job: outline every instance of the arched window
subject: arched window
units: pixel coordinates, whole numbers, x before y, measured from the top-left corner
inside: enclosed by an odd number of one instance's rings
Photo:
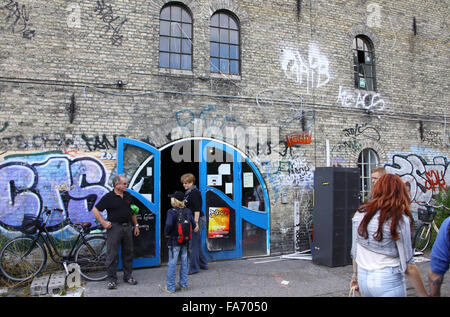
[[[375,81],[374,55],[373,44],[367,37],[359,35],[354,38],[353,45],[354,74],[355,88],[360,89],[371,91],[375,91],[376,88]]]
[[[240,73],[240,43],[239,24],[236,18],[226,11],[218,11],[211,17],[210,52],[210,71],[214,73],[232,74],[237,75]]]
[[[379,161],[377,153],[373,149],[367,148],[360,153],[358,160],[358,166],[360,170],[361,181],[360,186],[361,200],[364,201],[368,199],[370,191],[372,186],[371,181],[371,172],[374,168],[378,166]]]
[[[160,15],[160,34],[159,57],[159,66],[163,68],[167,68],[188,70],[192,70],[192,17],[189,11],[184,6],[177,4],[169,4],[162,9]]]

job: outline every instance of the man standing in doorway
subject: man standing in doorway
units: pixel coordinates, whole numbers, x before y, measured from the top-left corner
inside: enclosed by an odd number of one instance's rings
[[[95,217],[107,231],[107,251],[106,264],[108,276],[108,289],[113,289],[117,288],[117,271],[119,246],[122,246],[123,278],[124,282],[135,286],[137,282],[132,276],[133,244],[133,230],[135,236],[139,236],[139,229],[136,214],[132,213],[130,205],[132,204],[133,196],[126,191],[127,187],[127,179],[122,175],[116,175],[113,179],[113,190],[102,197],[101,199],[92,210]],[[107,211],[107,220],[104,220],[100,213],[103,209]]]
[[[194,185],[195,181],[195,176],[190,173],[181,176],[181,182],[185,190],[186,190],[184,204],[188,208],[193,212],[195,222],[199,229],[198,232],[193,232],[190,248],[189,274],[199,273],[200,269],[207,270],[208,268],[208,263],[201,244],[201,233],[206,224],[206,218],[202,211],[202,199],[201,194],[197,187]]]
[[[380,166],[378,167],[377,167],[372,170],[371,171],[371,179],[372,187],[373,187],[380,177],[386,174],[386,171],[384,167]]]
[[[379,178],[387,173],[385,168],[381,166],[378,166],[371,170],[370,174],[371,178],[371,183],[369,188],[371,190],[365,194],[364,198],[363,196],[364,202],[367,202],[372,199],[371,198],[372,196],[371,191],[378,180]],[[366,185],[369,186],[369,184]]]

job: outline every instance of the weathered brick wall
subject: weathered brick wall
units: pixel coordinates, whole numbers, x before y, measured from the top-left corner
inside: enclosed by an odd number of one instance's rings
[[[178,138],[173,129],[185,126],[192,131],[194,124],[193,118],[201,120],[205,131],[214,127],[277,128],[280,156],[269,158],[255,150],[245,150],[263,174],[269,190],[271,213],[271,252],[292,252],[296,241],[298,249],[308,248],[305,230],[311,223],[313,176],[314,167],[326,165],[326,140],[330,140],[331,164],[354,167],[363,148],[372,148],[378,153],[381,163],[391,166],[391,171],[412,178],[418,185],[417,198],[429,199],[430,193],[450,184],[448,163],[450,139],[446,116],[450,114],[448,87],[448,10],[446,1],[323,1],[181,0],[192,11],[194,32],[192,72],[169,71],[158,67],[159,30],[159,13],[166,0],[142,1],[56,1],[0,0],[0,149],[4,162],[34,162],[24,155],[56,150],[69,156],[69,168],[79,160],[96,159],[105,170],[97,170],[95,183],[103,186],[115,168],[116,136],[138,139],[160,147]],[[218,9],[230,10],[239,18],[241,30],[241,76],[212,75],[209,70],[209,18]],[[366,93],[353,88],[352,41],[360,33],[372,39],[375,50],[377,94],[368,96],[371,113],[359,101]],[[7,187],[11,179],[25,177],[16,170],[13,175],[2,165],[0,220],[15,212],[23,212],[23,207],[12,208]],[[287,147],[286,135],[303,129],[311,131],[311,143]],[[16,197],[22,197],[25,205],[30,200],[57,199],[57,192],[40,195],[18,191]],[[301,202],[299,220],[294,217],[294,200]],[[40,167],[34,174],[51,178],[51,172]],[[291,168],[279,171],[279,161],[289,162]],[[74,102],[73,123],[68,119],[73,94]],[[440,185],[432,184],[432,178],[431,169],[440,179]],[[281,204],[282,195],[288,195],[288,204]],[[296,238],[293,229],[297,226],[302,229]],[[121,89],[116,85],[119,80],[125,84]],[[415,17],[417,34],[412,30]],[[67,184],[75,180],[68,174]]]

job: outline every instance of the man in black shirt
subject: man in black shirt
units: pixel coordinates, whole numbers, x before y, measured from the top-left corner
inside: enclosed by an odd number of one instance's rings
[[[117,286],[117,274],[118,254],[119,246],[122,245],[123,278],[125,282],[135,286],[137,282],[132,276],[133,242],[132,232],[134,227],[134,235],[139,236],[139,229],[136,214],[132,213],[130,207],[134,197],[126,191],[127,187],[127,180],[123,175],[118,175],[113,178],[113,183],[114,189],[102,197],[101,199],[92,210],[95,217],[107,231],[107,253],[106,264],[108,276],[108,289],[115,289]],[[104,220],[99,212],[106,209],[107,213],[107,220]]]

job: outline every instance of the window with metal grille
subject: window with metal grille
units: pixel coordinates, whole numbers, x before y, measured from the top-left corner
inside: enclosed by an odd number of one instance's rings
[[[177,4],[169,4],[162,9],[160,15],[160,34],[159,57],[159,66],[163,68],[167,68],[188,70],[192,70],[192,35],[192,17],[190,12],[184,6]]]
[[[236,18],[231,14],[225,11],[218,11],[211,17],[210,50],[210,71],[214,73],[218,73],[238,75],[240,72],[240,37],[239,24]]]
[[[360,153],[358,160],[358,166],[360,170],[360,177],[361,175],[360,181],[361,181],[360,185],[361,201],[367,201],[372,187],[371,178],[371,171],[378,166],[379,159],[377,153],[373,149],[367,148]]]
[[[354,74],[355,88],[371,91],[375,91],[376,87],[375,79],[374,56],[373,46],[371,42],[367,37],[363,36],[355,36],[353,43],[353,56]]]

